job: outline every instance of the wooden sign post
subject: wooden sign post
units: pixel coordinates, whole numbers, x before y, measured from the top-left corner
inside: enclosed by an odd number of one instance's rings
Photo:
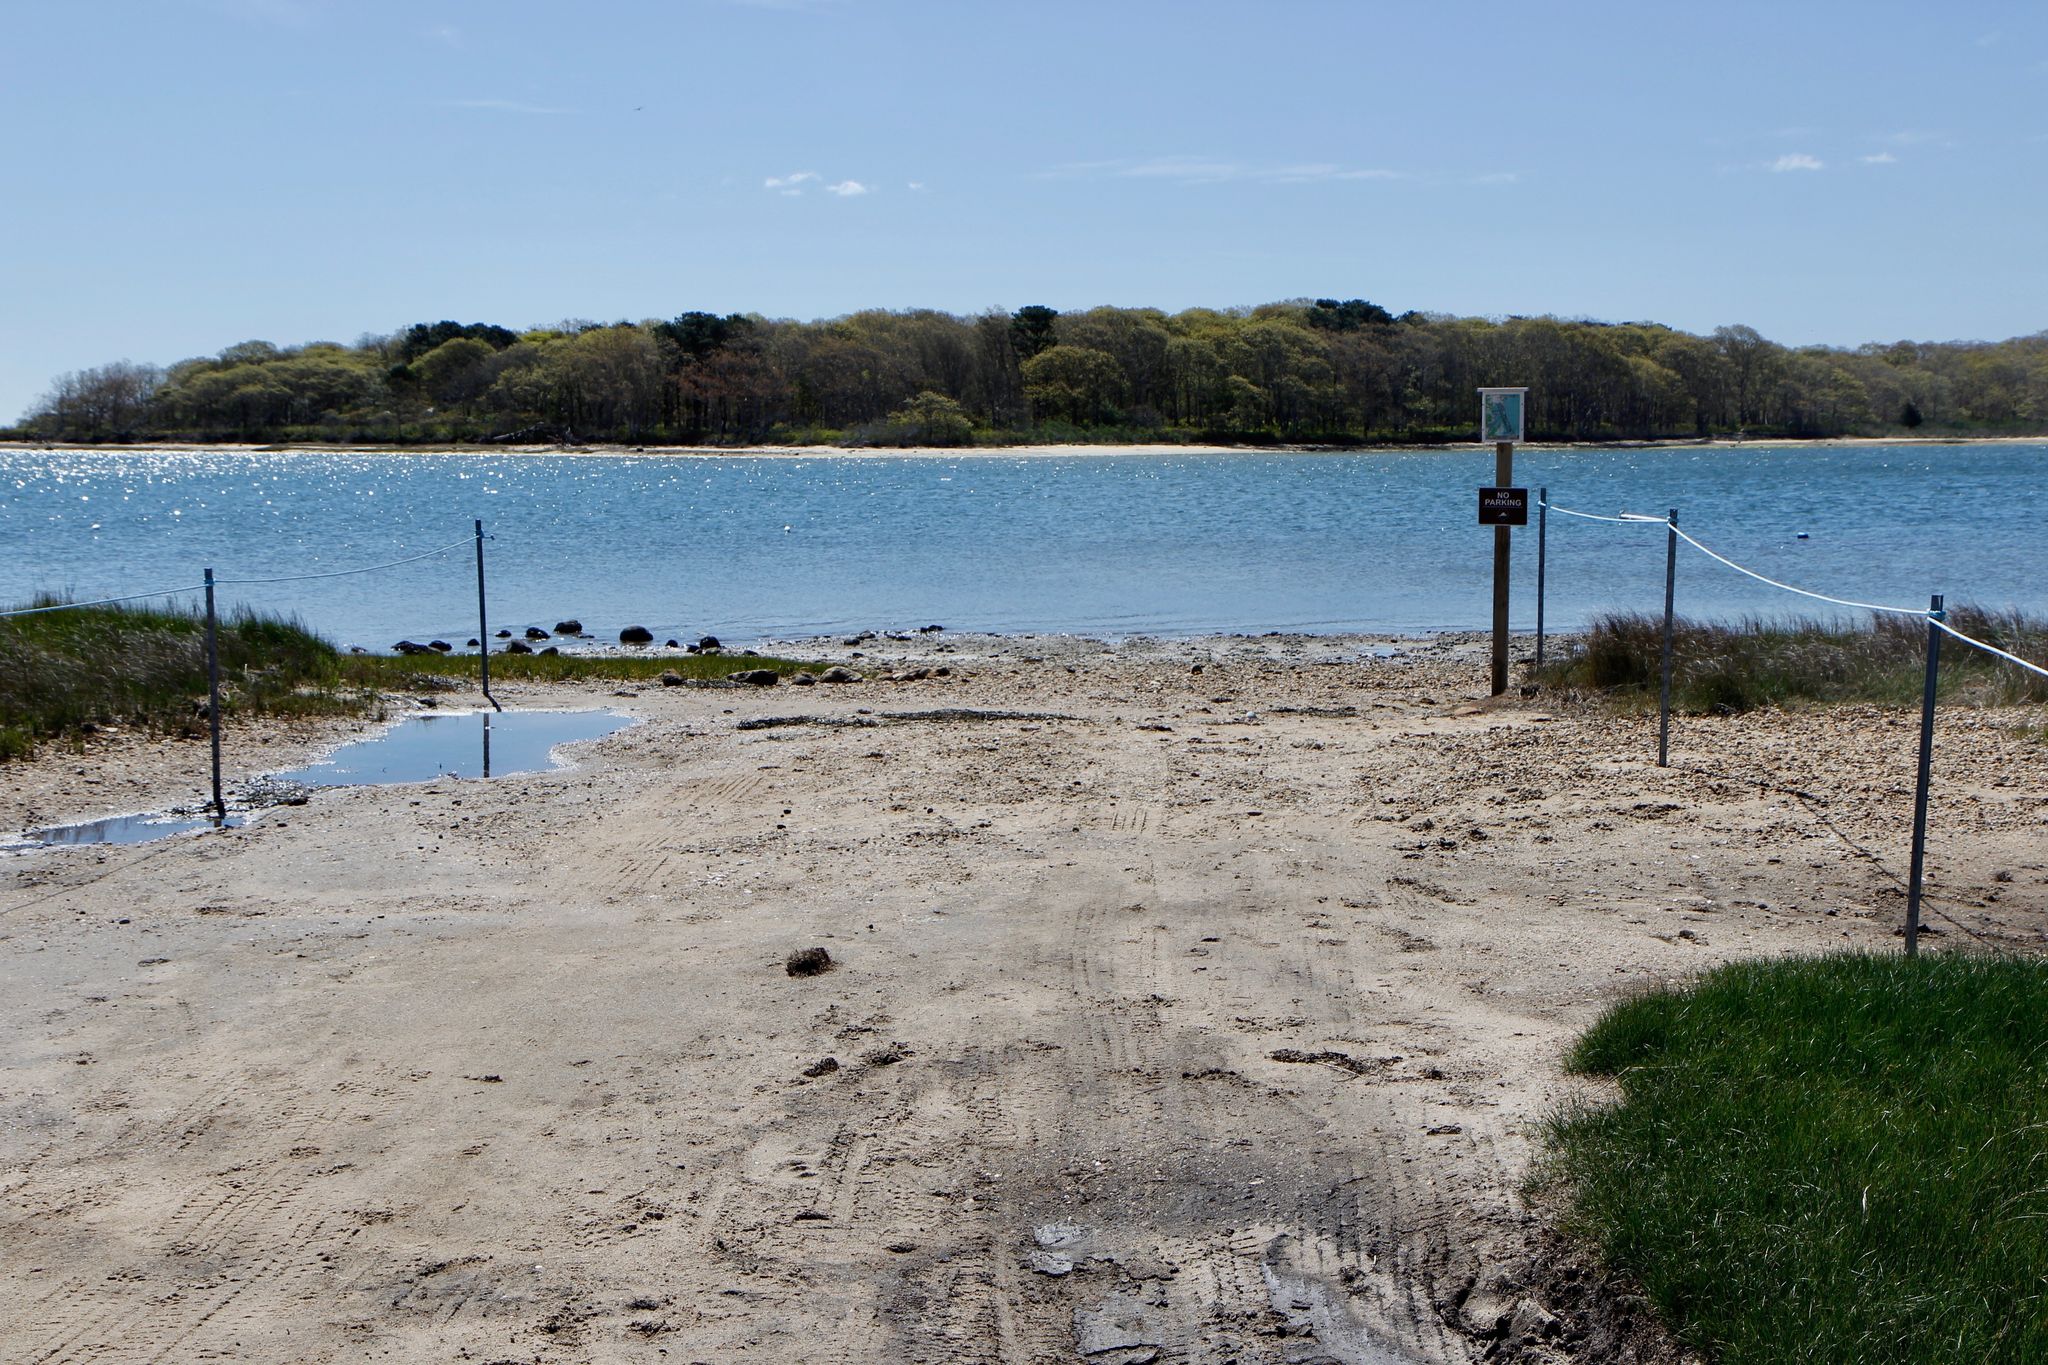
[[[1511,529],[1513,524],[1526,524],[1526,491],[1512,488],[1514,446],[1524,436],[1524,388],[1481,388],[1481,439],[1495,442],[1495,476],[1493,489],[1481,489],[1481,521],[1494,527],[1492,626],[1491,695],[1502,695],[1508,687],[1508,622],[1509,618]],[[1519,495],[1522,516],[1514,522],[1499,513],[1500,496],[1493,499],[1497,511],[1490,517],[1488,493]]]

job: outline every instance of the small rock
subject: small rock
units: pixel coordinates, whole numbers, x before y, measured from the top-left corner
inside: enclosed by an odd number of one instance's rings
[[[550,645],[538,651],[539,656],[543,657],[552,656],[558,656],[560,653],[559,647]]]
[[[852,683],[861,681],[861,675],[843,666],[836,665],[827,669],[820,677],[821,682],[835,684]]]
[[[414,656],[421,655],[431,652],[428,646],[423,645],[409,639],[402,639],[393,646],[393,651],[402,656]]]
[[[662,687],[678,687],[683,685],[685,680],[680,674],[672,670],[662,672],[659,681]]]
[[[1516,1304],[1509,1317],[1505,1334],[1510,1341],[1548,1340],[1557,1334],[1561,1326],[1560,1320],[1532,1299],[1523,1298]]]
[[[833,1073],[840,1069],[840,1065],[835,1057],[827,1056],[802,1069],[802,1074],[809,1078],[816,1078]]]
[[[635,625],[626,628],[620,632],[619,641],[623,644],[648,644],[653,641],[653,633],[645,627]]]
[[[481,647],[481,642],[476,638],[472,637],[466,641],[466,646],[472,648],[477,648]]]
[[[917,1251],[917,1244],[912,1241],[900,1239],[886,1244],[883,1249],[893,1254],[908,1254]]]
[[[774,687],[779,681],[779,676],[773,669],[751,669],[737,671],[728,675],[729,679],[736,683],[759,687]]]
[[[1072,1272],[1076,1268],[1072,1258],[1058,1253],[1035,1249],[1026,1253],[1024,1260],[1025,1267],[1034,1272],[1054,1277],[1062,1277]]]
[[[820,947],[811,947],[793,951],[785,961],[786,973],[791,976],[814,976],[833,970],[836,964],[826,949]]]
[[[583,627],[580,621],[574,618],[556,622],[554,629],[556,634],[579,635],[583,633]]]
[[[508,629],[502,629],[495,633],[495,638],[502,639],[509,639],[513,633]]]
[[[919,628],[919,633],[926,634],[942,632],[947,628],[939,624],[930,624]]]
[[[451,652],[453,648],[451,643],[444,640],[437,639],[429,642],[428,649],[444,654]]]
[[[548,632],[537,627],[530,627],[524,630],[523,634],[525,639],[529,641],[536,641],[551,638]]]
[[[531,646],[519,640],[512,640],[504,648],[503,653],[510,654],[529,655],[534,652]]]
[[[680,647],[678,639],[670,638],[665,643],[665,647],[672,649]]]
[[[696,642],[698,650],[716,650],[722,647],[719,638],[713,635],[705,635]]]
[[[1442,1124],[1430,1127],[1426,1131],[1426,1135],[1437,1136],[1457,1135],[1462,1133],[1462,1126],[1457,1124]]]
[[[818,680],[814,675],[807,671],[800,671],[791,676],[790,683],[795,686],[814,686]]]
[[[886,1046],[873,1050],[864,1055],[863,1059],[868,1065],[877,1067],[893,1065],[902,1061],[910,1055],[910,1050],[900,1042],[892,1042]]]

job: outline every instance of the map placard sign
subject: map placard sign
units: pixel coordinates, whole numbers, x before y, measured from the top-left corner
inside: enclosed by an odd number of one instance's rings
[[[1527,391],[1526,387],[1504,388],[1483,388],[1478,389],[1481,400],[1480,440],[1486,443],[1521,443],[1524,439],[1524,397]]]
[[[1529,496],[1527,488],[1480,487],[1479,491],[1478,524],[1482,526],[1526,526],[1528,522]]]

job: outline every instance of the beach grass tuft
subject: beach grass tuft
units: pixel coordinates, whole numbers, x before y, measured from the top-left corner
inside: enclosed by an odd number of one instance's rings
[[[1702,623],[1682,619],[1674,623],[1673,706],[1693,714],[1735,714],[1771,706],[1851,701],[1903,705],[1917,701],[1923,689],[1927,627],[1920,618],[1880,615],[1861,625],[1821,621]],[[1553,687],[1595,692],[1622,702],[1654,703],[1660,684],[1663,618],[1644,614],[1611,614],[1597,618],[1583,636],[1565,642],[1558,658],[1537,673],[1537,680]],[[1944,637],[1940,673],[1940,696],[1943,701],[1988,704],[2048,701],[2048,680]],[[2030,660],[2048,663],[2048,622],[2016,612],[1994,612],[1968,606],[1950,609],[1946,620],[1954,629]]]
[[[118,606],[78,608],[0,620],[0,759],[23,756],[45,740],[86,734],[109,725],[136,725],[153,731],[195,735],[205,732],[208,685],[203,614],[195,608]],[[220,621],[219,641],[224,715],[236,710],[283,714],[332,714],[355,710],[361,703],[342,689],[335,650],[296,620],[238,611]],[[42,597],[29,605],[54,606],[58,599]]]
[[[1574,1106],[1549,1122],[1546,1175],[1565,1200],[1567,1229],[1597,1244],[1610,1266],[1636,1277],[1680,1340],[1713,1359],[1757,1365],[1797,1362],[2034,1362],[2048,1356],[2048,965],[2010,958],[1950,954],[1916,959],[1847,955],[1730,964],[1683,988],[1657,990],[1613,1007],[1573,1047],[1567,1069],[1617,1083],[1619,1103]]]

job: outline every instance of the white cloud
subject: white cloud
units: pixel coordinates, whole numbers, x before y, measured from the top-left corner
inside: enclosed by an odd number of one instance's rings
[[[1870,165],[1879,165],[1894,164],[1899,160],[1894,154],[1888,151],[1881,151],[1877,153],[1860,156],[1858,160],[1863,164]]]
[[[807,187],[814,185],[829,194],[842,198],[866,195],[875,192],[875,186],[850,179],[827,183],[817,171],[804,170],[781,176],[768,177],[763,182],[763,189],[777,192],[786,197],[801,197]],[[923,188],[920,184],[912,188]]]
[[[443,101],[443,106],[448,108],[539,115],[562,115],[574,113],[574,109],[531,104],[519,101],[500,99],[472,99],[466,100]]]
[[[926,188],[925,182],[919,182],[913,181],[908,183],[908,188],[913,192],[923,192]]]
[[[450,24],[441,24],[427,29],[423,36],[453,47],[461,47],[461,34],[459,29]]]
[[[1519,172],[1496,172],[1478,175],[1472,178],[1470,184],[1483,186],[1490,185],[1509,185],[1519,183],[1521,176]]]
[[[1805,153],[1787,153],[1780,156],[1770,164],[1769,170],[1778,173],[1801,171],[1821,171],[1825,164],[1815,156]]]

